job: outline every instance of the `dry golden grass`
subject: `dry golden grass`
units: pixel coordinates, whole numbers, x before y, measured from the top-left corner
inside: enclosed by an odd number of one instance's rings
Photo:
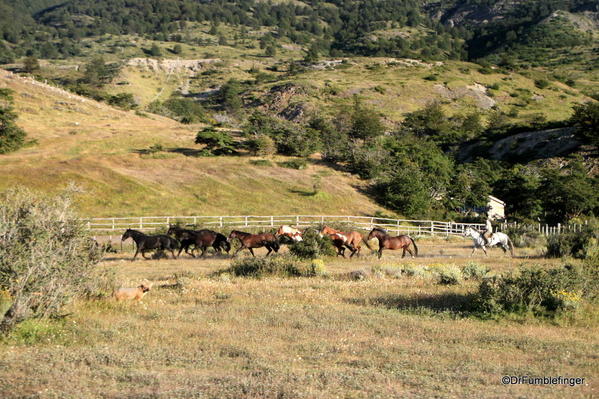
[[[581,320],[571,322],[567,327],[540,320],[485,321],[463,316],[454,309],[477,287],[475,283],[443,287],[428,279],[373,276],[363,281],[349,281],[341,276],[351,270],[379,265],[396,266],[405,262],[390,252],[381,262],[369,255],[357,260],[325,259],[330,278],[249,279],[226,276],[211,277],[212,272],[229,266],[229,259],[188,259],[129,262],[129,253],[104,262],[100,267],[117,267],[119,281],[129,286],[148,280],[155,284],[142,303],[119,303],[109,300],[83,302],[73,305],[73,315],[61,322],[28,324],[0,344],[0,397],[79,398],[274,398],[475,397],[592,397],[597,391],[597,355],[599,348],[597,324]],[[418,264],[451,263],[462,265],[470,261],[463,241],[421,240],[423,258],[408,261]],[[499,383],[502,375],[558,376],[584,376],[588,384],[576,387],[506,386]],[[536,251],[520,251],[521,258],[513,260],[494,254],[487,259],[479,256],[473,259],[500,271],[511,269],[520,264],[556,264],[560,262],[527,257]],[[439,247],[445,247],[455,257],[439,256]]]
[[[131,112],[120,111],[103,104],[58,92],[0,71],[0,87],[9,87],[15,91],[15,107],[20,116],[18,122],[38,144],[0,158],[0,190],[19,184],[49,192],[61,190],[71,181],[78,183],[84,191],[78,198],[77,207],[85,216],[99,216],[220,214],[371,214],[382,209],[360,191],[363,184],[357,178],[315,163],[304,170],[287,169],[277,165],[278,158],[273,159],[273,166],[267,167],[252,165],[248,156],[210,158],[189,156],[201,148],[193,144],[197,127],[189,127],[155,115],[146,118]],[[166,150],[152,155],[144,155],[142,150],[159,143]],[[321,193],[311,196],[313,179],[316,175],[321,176]]]

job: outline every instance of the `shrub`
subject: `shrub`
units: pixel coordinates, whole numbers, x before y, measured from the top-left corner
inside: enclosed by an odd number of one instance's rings
[[[259,159],[255,160],[250,160],[250,164],[257,166],[271,166],[273,165],[272,162],[266,159]]]
[[[593,222],[579,232],[572,232],[550,235],[547,240],[547,248],[546,257],[556,257],[571,256],[582,259],[594,257],[599,251],[599,231]]]
[[[324,261],[321,259],[313,259],[310,265],[309,273],[313,276],[324,276],[328,275]]]
[[[275,256],[256,258],[254,257],[235,260],[227,271],[236,276],[250,277],[259,278],[268,276],[289,277],[296,277],[309,275],[308,271],[297,258],[291,256],[275,255]]]
[[[129,93],[121,93],[109,96],[107,99],[108,104],[113,105],[125,110],[130,110],[138,107],[138,105],[133,96],[133,94]]]
[[[546,89],[550,85],[549,81],[548,81],[544,79],[539,79],[534,81],[535,85],[535,86],[540,89]]]
[[[464,278],[468,280],[477,280],[481,279],[489,272],[489,268],[483,265],[474,262],[470,262],[465,266],[463,267],[462,272]]]
[[[18,322],[35,317],[47,317],[59,315],[64,305],[77,297],[87,295],[94,290],[94,280],[99,277],[95,267],[102,255],[98,246],[88,238],[84,223],[72,210],[72,197],[70,191],[53,198],[43,197],[23,188],[14,188],[1,195],[0,209],[0,291],[7,291],[10,296],[11,305],[0,321],[0,331],[10,331]]]
[[[497,276],[484,279],[474,300],[474,309],[480,312],[490,314],[498,314],[506,312],[520,313],[530,311],[537,312],[554,312],[565,306],[565,302],[575,297],[591,296],[594,289],[587,281],[590,271],[583,268],[568,267],[552,269],[523,269],[519,275]]]
[[[295,169],[302,170],[300,169],[305,169],[307,166],[307,161],[304,159],[295,159],[293,160],[286,161],[282,162],[279,162],[278,165],[285,168]]]
[[[17,150],[25,145],[25,139],[26,135],[25,131],[18,127],[15,123],[18,115],[14,112],[13,105],[12,90],[0,88],[0,154],[12,152]]]
[[[322,237],[314,230],[310,229],[303,234],[302,241],[294,243],[289,248],[290,253],[302,259],[315,259],[324,256],[335,256],[336,252],[331,240],[327,237]]]
[[[274,140],[270,137],[264,134],[260,134],[248,140],[246,143],[248,149],[253,155],[264,156],[268,156],[273,155],[276,151],[276,146]]]
[[[461,283],[462,277],[462,272],[458,267],[454,266],[448,266],[441,268],[437,271],[438,275],[438,283],[444,285],[456,285]]]

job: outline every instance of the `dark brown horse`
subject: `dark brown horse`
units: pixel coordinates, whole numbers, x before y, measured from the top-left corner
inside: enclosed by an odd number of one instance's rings
[[[233,230],[229,236],[229,241],[233,239],[237,239],[240,241],[241,245],[233,255],[236,256],[242,249],[248,249],[255,258],[255,255],[252,249],[266,247],[268,251],[266,255],[267,257],[273,250],[276,254],[280,248],[280,246],[277,238],[274,234],[268,233],[254,234]]]
[[[173,235],[181,242],[181,248],[179,251],[179,255],[183,249],[188,254],[194,257],[193,250],[189,251],[190,247],[193,245],[201,251],[200,257],[204,257],[206,251],[209,247],[213,247],[216,252],[219,253],[223,251],[229,253],[230,249],[230,244],[227,239],[223,234],[210,230],[194,230],[184,229],[178,226],[171,226],[166,234]]]
[[[413,258],[418,255],[418,249],[414,240],[410,236],[406,235],[401,235],[394,237],[388,235],[386,231],[380,228],[374,228],[370,233],[368,237],[368,241],[374,238],[377,238],[379,243],[378,258],[380,259],[382,256],[383,249],[396,250],[403,249],[402,258],[404,257],[407,250]],[[414,248],[414,254],[409,247],[411,243]]]
[[[131,238],[133,239],[136,245],[136,251],[133,258],[134,260],[140,251],[143,258],[148,259],[145,255],[145,252],[152,250],[160,251],[169,250],[174,258],[177,259],[173,251],[179,247],[179,243],[177,239],[164,235],[147,235],[137,230],[127,229],[123,235],[121,241]]]

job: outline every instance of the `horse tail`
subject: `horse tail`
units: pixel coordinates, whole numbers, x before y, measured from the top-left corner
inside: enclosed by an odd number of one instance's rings
[[[512,240],[508,237],[507,236],[508,246],[512,257],[514,257],[514,246]]]
[[[410,238],[411,241],[414,247],[415,251],[415,256],[418,256],[418,248],[414,239],[410,236],[407,237]]]

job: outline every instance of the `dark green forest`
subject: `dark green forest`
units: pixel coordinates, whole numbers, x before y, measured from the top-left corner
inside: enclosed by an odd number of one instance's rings
[[[76,0],[61,2],[50,0],[11,1],[0,0],[0,37],[4,40],[3,61],[7,62],[9,58],[30,55],[43,58],[62,58],[77,55],[79,38],[108,34],[134,34],[146,36],[156,40],[182,40],[177,33],[188,22],[206,22],[251,28],[262,26],[275,28],[277,40],[285,39],[303,45],[312,43],[321,54],[408,57],[419,57],[432,60],[451,59],[477,59],[508,54],[525,56],[527,48],[534,46],[552,48],[589,44],[589,38],[567,29],[560,24],[549,24],[539,27],[538,23],[557,10],[574,11],[597,10],[596,0],[536,0],[517,2],[502,12],[501,18],[485,24],[478,24],[476,20],[466,18],[456,25],[449,22],[453,14],[464,9],[474,14],[488,11],[503,0],[471,0],[435,3],[412,0],[306,1],[304,6],[289,2],[274,3],[245,0],[204,2],[188,0],[108,0],[104,1]],[[420,35],[378,35],[377,31],[416,27],[422,31]]]

